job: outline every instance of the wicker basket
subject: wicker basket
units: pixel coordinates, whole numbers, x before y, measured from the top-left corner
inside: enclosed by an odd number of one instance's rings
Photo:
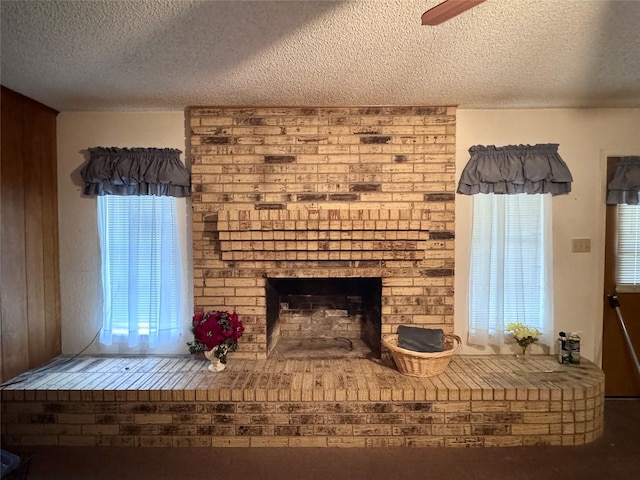
[[[421,377],[435,376],[443,372],[447,367],[451,359],[462,347],[462,342],[459,336],[451,334],[444,334],[443,343],[444,351],[430,353],[413,351],[401,348],[397,346],[398,338],[397,334],[383,336],[382,343],[391,353],[394,361],[399,371],[405,375]]]

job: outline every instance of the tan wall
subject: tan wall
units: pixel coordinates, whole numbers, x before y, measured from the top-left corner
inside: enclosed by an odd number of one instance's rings
[[[575,179],[572,194],[553,198],[555,322],[558,329],[583,331],[583,356],[600,364],[602,313],[603,304],[602,269],[604,258],[604,192],[605,179],[604,158],[608,155],[628,155],[640,151],[640,109],[474,110],[456,109],[456,171],[458,176],[468,158],[468,148],[474,144],[560,143],[559,152],[570,167]],[[161,146],[185,149],[185,112],[173,112],[69,112],[58,115],[58,176],[60,231],[60,267],[63,349],[65,353],[76,353],[90,343],[100,325],[99,255],[94,202],[81,200],[80,187],[73,180],[84,161],[83,150],[94,145]],[[468,258],[471,223],[471,202],[469,197],[456,195],[455,286],[455,330],[466,343]],[[593,240],[591,254],[573,254],[569,251],[571,238],[586,238]],[[166,352],[185,353],[192,305],[185,314],[185,337]],[[187,255],[191,250],[188,209],[181,225],[186,231],[182,239]],[[191,260],[185,274],[185,288],[191,288]],[[465,352],[483,354],[492,352],[465,347]],[[93,347],[86,352],[101,351]]]
[[[555,110],[458,110],[457,169],[459,175],[469,158],[468,148],[474,144],[491,145],[559,143],[559,153],[569,167],[574,179],[571,194],[552,198],[554,320],[556,332],[581,332],[581,353],[586,358],[601,365],[602,343],[602,318],[605,295],[603,290],[606,174],[606,156],[640,154],[640,109],[559,109]],[[472,204],[471,196],[457,195],[456,203],[456,332],[467,340],[467,307]],[[591,251],[587,253],[571,253],[571,241],[574,237],[591,239]],[[493,349],[481,349],[466,347],[464,353],[492,353]],[[512,346],[505,345],[500,351],[507,353],[512,351]],[[540,345],[534,345],[534,353],[544,351]]]
[[[394,333],[398,324],[421,324],[453,331],[455,107],[314,108],[194,108],[190,111],[193,205],[194,300],[196,308],[236,310],[247,328],[237,356],[264,358],[266,353],[265,277],[304,277],[309,278],[382,277],[382,333]]]
[[[64,353],[73,354],[84,350],[88,353],[143,353],[149,351],[143,347],[132,349],[100,345],[96,339],[102,323],[102,300],[99,241],[97,227],[97,202],[95,197],[86,197],[82,195],[83,182],[79,172],[88,159],[88,148],[99,146],[176,148],[184,152],[180,158],[186,158],[185,146],[184,111],[172,112],[63,112],[58,117],[58,174],[59,196],[61,305],[62,321],[62,344]],[[182,337],[176,345],[155,348],[152,353],[188,353],[185,343],[192,339],[188,326],[192,309],[191,273],[190,238],[190,216],[187,198],[176,199],[180,241],[184,262],[182,274],[183,282],[183,293],[186,299]]]

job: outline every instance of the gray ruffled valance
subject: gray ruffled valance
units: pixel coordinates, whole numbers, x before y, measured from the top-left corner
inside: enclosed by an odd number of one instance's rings
[[[84,195],[108,195],[137,196],[148,195],[182,197],[189,196],[191,192],[190,181],[190,174],[180,159],[181,150],[166,148],[136,148],[97,147],[89,149],[90,155],[88,164],[82,169],[81,173],[84,183]]]
[[[627,156],[621,158],[617,164],[613,179],[608,183],[607,200],[607,204],[612,205],[623,204],[636,205],[640,203],[640,156]]]
[[[513,145],[500,147],[475,145],[469,149],[471,157],[464,169],[459,182],[457,192],[461,194],[472,195],[480,193],[511,194],[527,193],[532,194],[544,194],[549,193],[553,195],[566,194],[571,191],[572,176],[567,166],[558,153],[558,144],[539,144],[537,145]]]

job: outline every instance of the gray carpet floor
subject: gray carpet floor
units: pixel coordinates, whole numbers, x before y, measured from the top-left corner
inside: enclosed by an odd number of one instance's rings
[[[229,480],[251,479],[268,480],[298,479],[303,480],[409,480],[432,479],[461,480],[543,480],[640,479],[640,399],[607,399],[605,403],[605,434],[587,445],[572,447],[448,448],[409,449],[405,448],[355,449],[311,448],[184,448],[69,447],[35,447],[10,450],[21,456],[22,464],[4,480],[180,480],[184,479]]]

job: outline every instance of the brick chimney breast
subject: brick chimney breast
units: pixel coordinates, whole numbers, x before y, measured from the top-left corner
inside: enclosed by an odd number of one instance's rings
[[[268,357],[267,279],[379,279],[381,286],[369,295],[380,295],[380,328],[367,328],[367,336],[395,333],[399,324],[423,325],[452,332],[455,222],[455,108],[435,106],[359,107],[200,107],[189,108],[192,181],[192,212],[194,303],[197,310],[220,309],[238,312],[246,328],[234,357],[259,359]],[[330,322],[329,331],[346,322],[337,311],[328,309],[324,315],[309,315],[316,320]],[[300,323],[291,322],[293,312],[289,311],[289,330]],[[321,331],[320,325],[309,329]]]

